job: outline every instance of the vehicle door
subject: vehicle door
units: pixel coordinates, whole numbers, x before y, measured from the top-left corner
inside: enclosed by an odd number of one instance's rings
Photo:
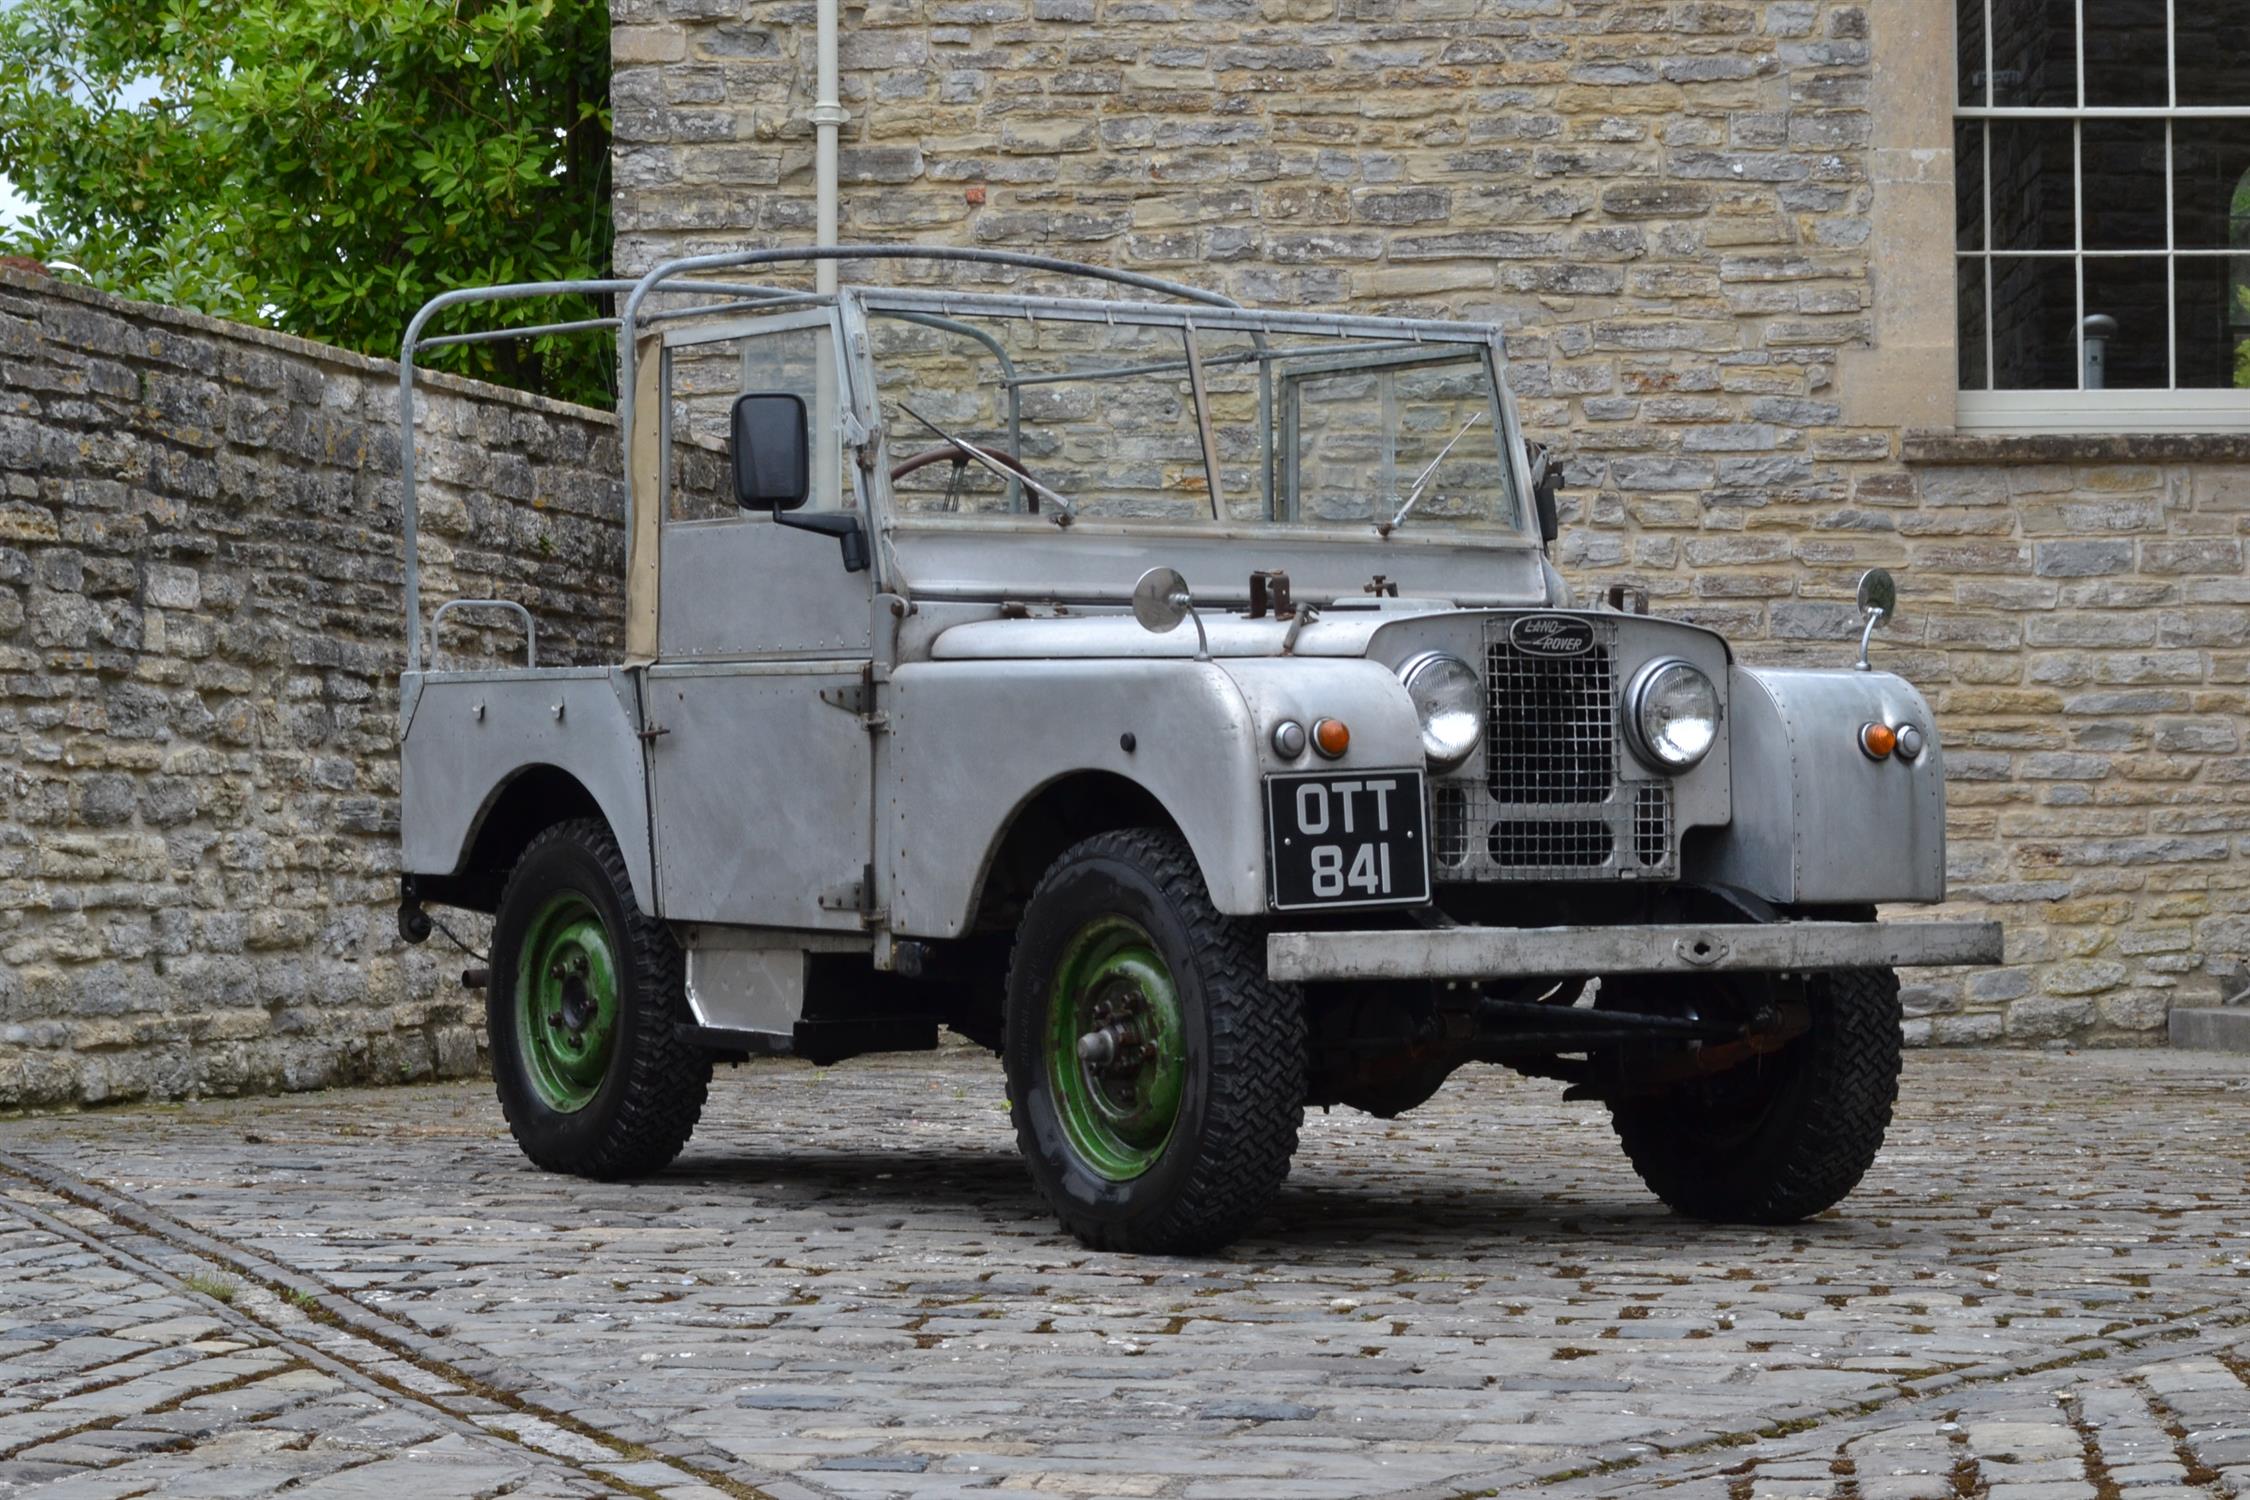
[[[652,818],[659,911],[674,921],[859,931],[871,860],[871,745],[864,698],[870,678],[873,573],[845,571],[836,537],[776,525],[770,514],[738,510],[729,485],[692,484],[668,470],[659,555],[657,661],[647,673]],[[833,311],[813,309],[763,318],[676,328],[663,336],[665,421],[685,412],[701,434],[738,392],[792,392],[804,400],[812,434],[812,493],[801,512],[869,508],[858,470],[842,453],[837,414],[851,411],[850,376]],[[662,446],[677,464],[723,462],[725,457],[675,443],[667,430]]]

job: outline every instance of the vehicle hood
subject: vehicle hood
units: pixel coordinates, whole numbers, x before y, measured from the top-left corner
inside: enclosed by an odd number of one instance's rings
[[[1105,612],[1022,619],[985,619],[953,626],[935,637],[930,654],[935,660],[989,660],[1194,657],[1198,634],[1190,621],[1163,635],[1145,631],[1130,614]],[[1330,607],[1299,631],[1287,654],[1305,657],[1362,657],[1378,629],[1405,619],[1456,613],[1445,601],[1384,600],[1377,605]],[[1202,615],[1211,655],[1216,658],[1275,657],[1283,655],[1293,621],[1206,610]]]

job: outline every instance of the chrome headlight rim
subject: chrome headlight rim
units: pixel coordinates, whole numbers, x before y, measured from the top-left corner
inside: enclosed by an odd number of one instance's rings
[[[1434,773],[1450,772],[1466,764],[1482,746],[1485,733],[1484,681],[1472,665],[1454,652],[1429,649],[1410,658],[1398,666],[1398,674],[1415,708],[1419,734],[1428,767]],[[1466,683],[1468,691],[1466,707],[1438,705],[1432,700],[1436,673],[1457,670],[1456,686]]]
[[[1625,723],[1629,743],[1636,756],[1650,768],[1669,775],[1684,774],[1703,762],[1717,743],[1724,709],[1716,684],[1707,672],[1684,658],[1669,655],[1648,661],[1635,674],[1627,687]],[[1682,671],[1701,684],[1710,701],[1710,737],[1702,747],[1685,756],[1668,755],[1648,727],[1644,715],[1652,695],[1666,674]]]

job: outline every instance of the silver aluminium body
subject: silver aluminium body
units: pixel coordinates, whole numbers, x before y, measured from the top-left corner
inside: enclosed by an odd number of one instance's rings
[[[1513,621],[1532,614],[1588,620],[1619,683],[1664,660],[1688,661],[1718,684],[1721,730],[1711,755],[1676,777],[1651,773],[1610,720],[1582,735],[1613,770],[1595,813],[1516,809],[1486,755],[1429,778],[1432,846],[1448,838],[1450,809],[1483,820],[1448,878],[1487,878],[1504,827],[1565,850],[1597,824],[1624,839],[1660,825],[1658,858],[1604,876],[1710,882],[1777,907],[1938,901],[1944,894],[1942,763],[1934,733],[1918,761],[1871,769],[1835,724],[1931,725],[1927,703],[1896,675],[1744,667],[1711,632],[1642,615],[1572,609],[1530,526],[1532,478],[1495,328],[1472,324],[1259,311],[1156,278],[1005,252],[849,246],[684,257],[632,281],[545,283],[446,293],[416,315],[402,351],[400,399],[406,634],[401,697],[403,858],[409,880],[458,877],[516,788],[575,782],[618,839],[639,905],[684,936],[690,1004],[704,1026],[782,1036],[799,1017],[812,956],[847,951],[903,967],[911,947],[967,933],[1017,820],[1076,788],[1146,798],[1184,835],[1219,912],[1258,917],[1281,908],[1269,832],[1267,783],[1332,767],[1276,750],[1276,727],[1333,718],[1352,727],[1346,772],[1422,771],[1422,737],[1400,668],[1432,649],[1498,668]],[[539,667],[529,612],[507,600],[451,600],[423,627],[414,440],[416,352],[485,338],[602,330],[618,334],[626,565],[625,659],[613,667]],[[866,329],[872,316],[962,335],[984,346],[1000,373],[1011,452],[1024,448],[1026,375],[984,329],[991,319],[1128,323],[1180,334],[1213,521],[1126,524],[1032,507],[1038,487],[1006,482],[1006,514],[930,516],[901,508]],[[1490,408],[1443,440],[1495,444],[1520,526],[1467,539],[1403,504],[1379,527],[1318,526],[1285,514],[1300,450],[1273,426],[1297,409],[1274,349],[1313,335],[1366,340],[1347,356],[1408,367],[1446,350],[1473,349],[1491,378]],[[846,573],[831,541],[750,513],[693,520],[671,514],[673,354],[783,329],[816,337],[872,566]],[[1997,958],[1997,932],[1958,924],[1867,922],[1781,935],[1666,927],[1275,933],[1268,970],[1289,979],[1583,972],[1597,958],[1621,971],[1800,967],[1823,936],[1861,962],[1948,963]],[[1173,300],[1136,302],[890,287],[817,292],[732,279],[776,263],[910,258],[1082,275]],[[1253,368],[1264,455],[1252,478],[1266,525],[1221,519],[1221,459],[1205,396],[1210,379]],[[495,605],[522,617],[525,669],[444,671],[433,660],[439,619]],[[426,336],[432,317],[469,302],[581,294],[615,298],[616,315],[515,330]],[[1153,561],[1181,570],[1210,644],[1199,661],[1196,622],[1154,635],[1125,612],[1137,577]],[[1284,572],[1300,602],[1293,614],[1252,609],[1251,569]],[[1214,355],[1199,341],[1223,334],[1248,348]]]

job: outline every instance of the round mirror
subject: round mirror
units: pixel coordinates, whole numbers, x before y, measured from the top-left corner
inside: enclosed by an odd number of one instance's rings
[[[1143,628],[1153,633],[1167,633],[1178,627],[1187,616],[1191,603],[1191,596],[1184,577],[1174,568],[1158,566],[1145,572],[1135,585],[1132,596],[1133,615]]]
[[[1887,623],[1895,615],[1897,596],[1895,580],[1886,569],[1872,568],[1863,573],[1858,581],[1857,596],[1858,607],[1863,611],[1881,611],[1883,621]]]

